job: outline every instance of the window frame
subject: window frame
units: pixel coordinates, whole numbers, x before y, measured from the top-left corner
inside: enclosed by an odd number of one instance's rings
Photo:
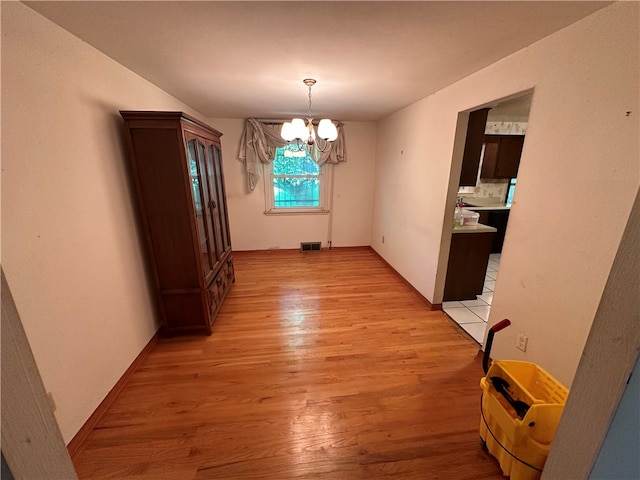
[[[333,172],[332,165],[328,164],[318,165],[318,175],[274,175],[273,170],[273,163],[269,163],[264,166],[264,172],[263,177],[264,181],[265,203],[264,215],[289,215],[312,214],[318,214],[325,215],[331,213],[328,204],[328,199],[330,195],[330,185]],[[304,178],[318,178],[319,184],[319,205],[312,207],[276,207],[274,193],[274,179],[279,177]]]

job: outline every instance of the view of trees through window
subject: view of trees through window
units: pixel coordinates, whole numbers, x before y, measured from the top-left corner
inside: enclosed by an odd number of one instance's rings
[[[305,147],[299,147],[294,144],[278,148],[272,165],[273,171],[273,191],[275,208],[307,208],[320,206],[320,168],[309,155]]]

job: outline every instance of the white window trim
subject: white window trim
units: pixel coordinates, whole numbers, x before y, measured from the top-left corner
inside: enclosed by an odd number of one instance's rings
[[[264,215],[326,215],[330,213],[328,203],[331,193],[332,187],[330,180],[333,178],[332,173],[333,165],[329,164],[319,165],[320,192],[319,207],[294,207],[296,208],[282,207],[276,208],[274,204],[273,185],[273,170],[271,162],[264,166],[264,172],[263,177],[264,181],[265,203]]]

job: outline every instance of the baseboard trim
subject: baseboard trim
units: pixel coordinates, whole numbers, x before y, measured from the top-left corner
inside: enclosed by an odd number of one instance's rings
[[[85,441],[91,432],[124,388],[132,376],[153,348],[159,339],[161,330],[158,330],[128,368],[91,415],[68,444],[67,449],[72,460],[75,461],[76,457],[80,454],[85,445]]]
[[[424,301],[430,311],[435,311],[442,310],[442,304],[433,304],[425,297],[405,278],[392,266],[372,247],[370,246],[371,251],[375,253],[387,266],[390,269]]]
[[[260,249],[238,250],[233,250],[233,255],[247,253],[254,254],[265,254],[265,255],[282,253],[287,252],[296,252],[300,253],[300,248],[270,248],[266,249]],[[371,249],[371,247],[367,245],[357,246],[335,246],[329,247],[322,243],[321,252],[325,252],[334,250],[354,250]]]

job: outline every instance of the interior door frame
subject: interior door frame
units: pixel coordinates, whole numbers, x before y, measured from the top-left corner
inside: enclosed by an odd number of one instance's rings
[[[1,274],[1,300],[2,306],[1,329],[1,351],[2,427],[1,431],[2,453],[13,476],[18,479],[31,479],[58,478],[68,480],[78,479],[55,418],[46,392],[3,270]]]

